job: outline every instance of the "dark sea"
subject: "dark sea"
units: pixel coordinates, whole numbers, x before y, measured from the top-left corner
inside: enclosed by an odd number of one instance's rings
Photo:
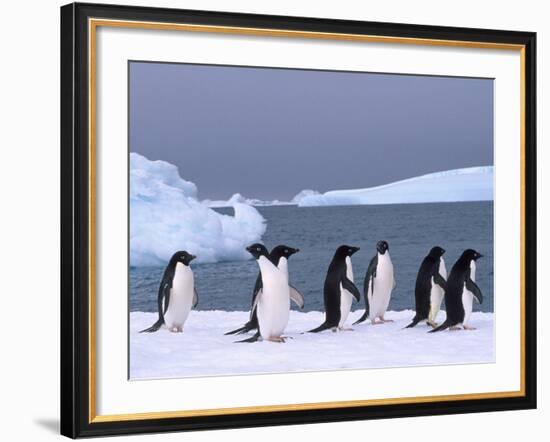
[[[378,240],[388,240],[390,254],[394,267],[396,283],[388,310],[414,309],[414,285],[420,263],[432,246],[439,245],[447,251],[444,257],[448,271],[465,248],[474,248],[484,255],[477,263],[476,280],[484,296],[483,305],[474,304],[474,310],[492,313],[494,306],[493,281],[493,202],[461,202],[447,203],[313,207],[275,206],[257,208],[268,222],[263,241],[269,249],[278,244],[284,244],[302,250],[289,259],[290,282],[305,296],[305,311],[323,311],[323,285],[327,268],[336,248],[344,243],[362,248],[352,258],[356,286],[362,291],[364,276],[370,260],[375,253],[375,245]],[[199,297],[199,310],[247,311],[250,306],[252,290],[258,271],[257,262],[247,261],[193,265],[195,281]],[[130,267],[130,310],[153,312],[157,310],[156,304],[158,285],[164,268],[156,267]],[[364,309],[364,300],[353,305],[353,310]],[[232,209],[216,209],[219,213],[232,214]]]

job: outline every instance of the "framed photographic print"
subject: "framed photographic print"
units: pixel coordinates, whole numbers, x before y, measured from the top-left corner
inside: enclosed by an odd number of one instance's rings
[[[61,266],[61,433],[73,437],[289,424],[536,408],[536,250],[535,33],[73,3],[61,8],[61,195],[62,199]]]

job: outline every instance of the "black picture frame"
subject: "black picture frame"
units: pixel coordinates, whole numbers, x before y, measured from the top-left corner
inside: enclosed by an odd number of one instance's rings
[[[61,434],[72,438],[137,433],[214,429],[418,416],[536,408],[536,181],[536,33],[523,32],[324,19],[140,7],[72,3],[61,8]],[[89,131],[88,18],[97,18],[168,23],[179,23],[250,28],[350,34],[520,45],[524,46],[524,264],[525,320],[524,347],[524,396],[415,403],[280,411],[193,417],[174,417],[98,422],[90,421],[90,365],[89,340],[90,327],[89,284],[90,280],[89,203],[90,198],[89,173],[90,159],[88,149]]]

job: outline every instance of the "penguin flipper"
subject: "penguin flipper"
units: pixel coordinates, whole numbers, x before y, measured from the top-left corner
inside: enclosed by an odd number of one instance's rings
[[[465,283],[466,283],[466,288],[473,294],[474,298],[480,305],[483,301],[483,296],[481,291],[475,282],[468,276]]]
[[[301,309],[303,309],[305,304],[303,295],[294,287],[291,285],[289,285],[290,293],[290,299]]]
[[[331,328],[334,326],[329,325],[329,324],[325,322],[316,328],[308,331],[308,333],[317,333]]]
[[[163,324],[164,324],[164,320],[160,318],[150,327],[142,330],[138,333],[150,333],[158,331]]]
[[[435,328],[429,331],[428,333],[432,333],[442,331],[450,327],[451,325],[450,321],[446,320],[442,323],[442,324]]]
[[[197,288],[194,288],[194,292],[192,304],[192,308],[195,308],[198,304],[198,293],[196,289]]]
[[[360,301],[361,297],[359,291],[353,282],[348,278],[344,275],[341,282],[343,288],[345,289],[352,294],[357,301]]]
[[[250,338],[243,340],[239,341],[235,341],[235,343],[252,343],[257,341],[260,340],[261,336],[259,330],[255,335]]]
[[[251,309],[251,318],[253,313],[255,311],[259,301],[260,301],[261,295],[262,297],[263,289],[261,288],[255,293],[254,298],[254,300]]]
[[[355,323],[360,323],[367,319],[369,315],[369,302],[368,298],[369,290],[372,296],[374,293],[374,279],[376,276],[376,271],[378,263],[378,255],[375,255],[371,260],[368,267],[365,277],[364,282],[363,289],[365,300],[365,314]]]
[[[439,272],[437,269],[433,275],[435,284],[439,285],[445,292],[446,290],[446,282],[445,280]]]

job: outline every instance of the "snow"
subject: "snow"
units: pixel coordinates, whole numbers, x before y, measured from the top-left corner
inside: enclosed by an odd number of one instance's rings
[[[423,324],[411,329],[403,329],[414,316],[414,312],[406,310],[398,312],[387,312],[386,317],[396,322],[374,325],[367,322],[353,326],[354,331],[311,333],[301,334],[323,323],[324,313],[314,311],[306,313],[291,310],[289,323],[285,335],[290,338],[283,344],[269,342],[243,343],[233,343],[252,335],[225,336],[224,333],[245,323],[248,318],[248,312],[192,311],[185,325],[184,333],[171,333],[164,328],[153,334],[138,332],[156,321],[157,313],[130,312],[130,375],[131,379],[166,378],[236,374],[273,373],[368,368],[373,368],[494,362],[493,313],[473,312],[470,324],[478,329],[471,331],[446,331],[430,334],[426,332],[431,328]],[[351,312],[348,325],[361,316],[362,311]],[[437,321],[442,322],[446,314],[441,311]]]
[[[218,208],[225,207],[230,207],[237,203],[245,204],[253,206],[272,206],[289,205],[293,205],[294,203],[287,202],[276,200],[269,201],[252,198],[247,198],[239,193],[235,193],[227,200],[211,200],[205,199],[200,202],[208,207]]]
[[[380,186],[370,188],[346,190],[335,190],[320,194],[314,191],[302,191],[292,199],[301,207],[312,206],[383,204],[443,202],[470,201],[489,201],[493,199],[493,166],[484,166],[450,170],[433,173],[403,180]]]
[[[202,204],[197,200],[197,188],[194,183],[182,179],[176,166],[164,161],[151,161],[145,157],[136,153],[130,153],[130,265],[135,266],[153,266],[165,264],[176,250],[185,250],[198,256],[197,262],[213,262],[252,259],[244,247],[261,240],[266,228],[265,221],[259,212],[252,206],[238,202],[233,203],[234,216],[220,214]]]

